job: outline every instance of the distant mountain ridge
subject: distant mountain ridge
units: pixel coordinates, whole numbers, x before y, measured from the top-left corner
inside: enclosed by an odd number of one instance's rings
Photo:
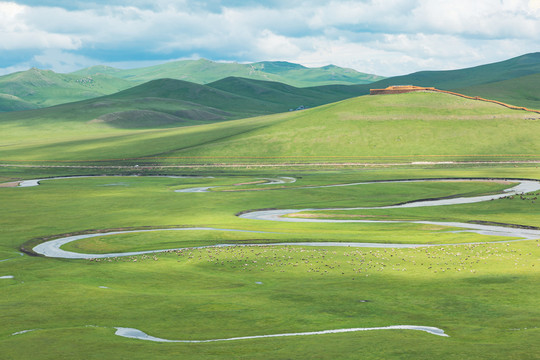
[[[404,85],[431,86],[446,90],[463,88],[502,81],[521,77],[537,73],[540,73],[540,52],[523,55],[503,61],[469,68],[453,70],[437,71],[421,71],[406,75],[387,78],[370,84],[376,86],[385,87],[391,85]]]
[[[130,129],[176,127],[196,125],[284,112],[301,107],[313,107],[357,96],[358,88],[342,85],[331,85],[307,88],[298,88],[281,83],[233,77],[229,77],[206,85],[197,84],[181,80],[169,79],[158,79],[106,96],[39,109],[1,114],[0,121],[23,123],[82,123],[86,122],[99,123],[115,128]]]
[[[355,70],[331,65],[315,68],[309,68],[302,65],[283,61],[268,61],[243,64],[233,62],[229,63],[212,61],[204,59],[197,60],[185,60],[175,61],[153,66],[124,70],[100,66],[83,69],[72,74],[79,75],[87,75],[104,74],[132,81],[145,82],[161,78],[169,78],[188,81],[200,84],[207,84],[230,76],[279,82],[298,87],[304,87],[337,84],[347,85],[358,84],[365,84],[380,80],[385,77],[362,73]]]
[[[430,87],[435,87],[439,89],[453,91],[471,96],[478,96],[508,103],[514,105],[540,109],[540,81],[538,81],[540,74],[540,52],[523,55],[503,61],[464,69],[439,71],[423,71],[401,76],[391,77],[372,83],[367,86],[359,86],[361,94],[369,94],[369,88],[378,89],[393,85],[410,85]]]
[[[0,77],[0,94],[4,99],[12,97],[14,101],[8,101],[0,102],[0,112],[5,111],[25,110],[35,108],[39,108],[101,96],[117,92],[133,86],[132,82],[121,79],[104,74],[97,74],[85,76],[81,76],[69,74],[59,74],[49,70],[44,70],[33,68],[32,69],[3,76]]]
[[[213,121],[212,116],[234,116],[235,111],[261,111],[260,107],[266,105],[271,111],[273,104],[256,99],[250,101],[244,96],[178,80],[165,79],[154,81],[112,96],[37,110],[4,114],[0,115],[0,130],[4,135],[0,140],[0,157],[4,161],[58,161],[101,165],[142,164],[154,166],[187,164],[191,166],[230,163],[251,164],[313,163],[390,162],[459,161],[504,161],[538,159],[540,144],[534,135],[540,133],[540,123],[535,115],[510,109],[499,105],[436,92],[420,92],[397,95],[362,96],[306,110],[228,121]],[[172,90],[178,90],[179,98],[185,99],[185,95],[197,96],[206,102],[221,99],[228,107],[227,111],[177,99]],[[153,87],[155,95],[169,98],[144,98]],[[92,119],[106,106],[109,113]]]
[[[207,85],[227,91],[236,86],[236,91],[253,100],[252,91],[265,99],[264,103],[282,101],[285,94],[298,105],[314,106],[351,97],[369,94],[370,88],[384,88],[390,85],[412,85],[433,87],[496,100],[515,105],[540,109],[540,83],[538,79],[540,72],[540,52],[523,55],[500,62],[463,69],[442,71],[423,71],[401,76],[384,78],[330,65],[318,68],[310,68],[297,64],[280,61],[268,61],[248,64],[230,63],[220,63],[202,59],[177,61],[154,66],[128,70],[123,70],[101,65],[91,67],[69,74],[58,74],[51,71],[36,69],[0,76],[0,112],[27,110],[110,95],[150,81],[166,78],[180,80],[199,85]],[[240,79],[260,81],[251,89],[254,84]],[[283,111],[282,106],[276,107],[276,111]],[[220,82],[227,78],[235,80]],[[153,96],[150,92],[147,97]]]
[[[170,62],[154,66],[128,70],[123,70],[101,65],[93,66],[68,74],[59,74],[49,70],[32,69],[3,76],[0,76],[0,112],[40,108],[112,94],[149,81],[166,78],[188,81],[199,84],[206,84],[232,76],[243,77],[256,80],[274,81],[298,87],[309,87],[333,84],[365,84],[384,78],[380,76],[361,73],[351,69],[346,69],[331,65],[319,68],[308,68],[302,65],[285,62],[263,62],[248,64],[214,62],[209,60],[186,60]]]

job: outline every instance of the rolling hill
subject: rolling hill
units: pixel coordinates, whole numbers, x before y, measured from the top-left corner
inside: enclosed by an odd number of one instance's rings
[[[24,100],[16,96],[8,94],[0,94],[0,112],[18,111],[34,109],[38,107],[34,104]]]
[[[3,101],[0,102],[0,112],[7,111],[22,110],[32,108],[39,108],[111,94],[133,86],[132,82],[102,74],[97,74],[90,76],[81,76],[66,74],[59,74],[49,70],[43,70],[32,68],[30,70],[11,74],[0,77],[0,93],[3,97]]]
[[[76,75],[89,75],[104,74],[140,83],[162,78],[169,78],[188,81],[200,84],[207,84],[228,77],[242,77],[250,79],[279,82],[297,87],[307,87],[336,84],[350,85],[355,84],[367,84],[384,78],[376,75],[361,73],[352,69],[343,68],[331,65],[317,68],[310,68],[297,64],[286,62],[262,62],[247,64],[216,62],[204,59],[198,60],[181,60],[153,66],[135,69],[123,70],[100,66],[83,69],[74,73]]]
[[[344,69],[331,65],[319,68],[307,68],[301,65],[285,62],[262,62],[249,64],[227,63],[218,63],[203,59],[179,61],[138,69],[124,70],[100,65],[80,70],[71,74],[57,74],[51,71],[35,69],[0,77],[0,111],[12,111],[43,107],[88,99],[110,94],[157,79],[168,78],[220,87],[220,80],[230,77],[240,77],[248,79],[278,82],[291,86],[311,88],[315,86],[342,84],[349,85],[351,94],[358,95],[368,94],[370,88],[383,88],[390,85],[411,84],[419,86],[431,86],[446,90],[462,91],[466,94],[480,96],[508,102],[515,105],[540,108],[540,103],[534,95],[537,91],[534,80],[528,76],[540,73],[540,53],[532,53],[504,61],[465,69],[445,71],[424,71],[406,75],[383,79],[379,76],[360,73],[350,69]],[[327,87],[325,96],[332,97],[331,92],[336,90],[338,94],[332,95],[335,100],[342,99],[342,87]],[[322,104],[317,98],[320,94],[311,93],[315,98],[312,104]],[[510,92],[511,88],[520,90]],[[512,81],[506,84],[500,82]]]
[[[207,85],[201,85],[185,81],[169,79],[154,80],[111,95],[26,112],[6,113],[0,116],[0,121],[34,124],[84,122],[103,123],[109,126],[121,128],[153,128],[185,126],[284,112],[301,107],[312,107],[352,97],[357,95],[357,88],[337,85],[308,88],[298,88],[279,83],[230,77]]]
[[[434,93],[410,93],[390,96],[363,96],[323,106],[292,115],[267,127],[199,146],[170,152],[165,156],[178,157],[184,156],[245,158],[293,159],[304,161],[311,159],[373,159],[377,161],[388,161],[392,159],[426,159],[477,160],[488,157],[529,155],[536,158],[540,152],[540,142],[529,134],[540,133],[540,114],[508,110],[498,105],[465,99],[451,95]]]
[[[471,96],[477,96],[500,101],[519,106],[523,106],[540,110],[540,84],[537,80],[540,73],[540,52],[524,55],[504,61],[465,69],[442,71],[423,71],[401,76],[390,77],[367,85],[355,85],[358,93],[363,95],[368,94],[370,88],[380,89],[393,85],[410,85],[430,87],[462,93]]]
[[[540,73],[530,75],[486,84],[478,85],[455,89],[455,91],[461,93],[472,96],[478,95],[487,98],[507,103],[536,109],[540,109]]]
[[[7,75],[0,77],[0,112],[14,111],[40,108],[89,99],[112,94],[154,80],[168,78],[203,84],[211,83],[232,76],[236,77],[240,76],[250,79],[280,82],[297,87],[309,87],[333,84],[365,84],[383,78],[375,75],[363,74],[351,69],[346,69],[331,65],[319,68],[308,68],[301,65],[284,62],[265,62],[249,64],[221,63],[204,60],[186,60],[167,63],[139,69],[122,70],[100,65],[88,68],[69,74],[59,74],[49,70],[32,69]]]
[[[372,83],[372,87],[382,88],[391,85],[402,85],[431,86],[446,90],[451,90],[491,83],[517,78],[533,74],[540,73],[540,52],[537,52],[516,57],[508,60],[464,69],[443,71],[423,71],[401,76],[396,76]]]
[[[442,93],[411,93],[397,95],[357,97],[307,110],[175,129],[124,129],[105,123],[73,121],[56,122],[52,119],[42,122],[34,118],[25,122],[1,121],[0,128],[7,135],[0,145],[0,157],[2,161],[81,161],[100,164],[212,164],[226,162],[230,163],[333,162],[376,162],[458,161],[538,159],[540,144],[532,134],[540,134],[540,115],[508,109],[499,105],[466,99]]]

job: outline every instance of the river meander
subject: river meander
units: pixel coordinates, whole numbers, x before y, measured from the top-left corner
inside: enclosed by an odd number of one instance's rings
[[[308,218],[297,218],[287,217],[287,215],[304,211],[345,210],[405,208],[433,206],[442,206],[477,203],[540,190],[540,182],[531,180],[516,180],[518,184],[498,194],[469,197],[415,201],[403,204],[374,207],[289,209],[246,211],[238,216],[243,219],[261,221],[303,222],[310,223],[402,223],[437,225],[463,229],[465,231],[486,235],[512,237],[508,241],[540,239],[540,230],[491,225],[486,225],[456,222],[416,221],[401,221],[365,220],[353,219],[343,220]],[[67,243],[93,237],[113,235],[136,232],[165,231],[196,231],[200,230],[263,233],[258,231],[251,231],[240,229],[222,229],[202,227],[198,228],[172,228],[145,230],[115,231],[113,232],[78,235],[59,238],[42,243],[34,247],[33,252],[48,257],[76,259],[101,258],[139,255],[144,254],[177,250],[181,249],[167,249],[117,253],[99,254],[85,254],[62,250],[61,247]],[[293,243],[282,242],[263,245],[268,246],[333,246],[362,247],[409,248],[431,246],[442,246],[451,244],[436,245],[420,244],[392,244],[349,242],[309,242]],[[379,183],[438,181],[449,181],[449,179],[431,179],[429,180],[405,180],[369,182],[320,186],[316,188],[342,186],[358,186]],[[227,244],[216,244],[211,247],[240,246]],[[452,179],[452,181],[467,181],[473,179]],[[241,246],[259,246],[259,244],[242,244]],[[183,191],[188,193],[194,191]]]

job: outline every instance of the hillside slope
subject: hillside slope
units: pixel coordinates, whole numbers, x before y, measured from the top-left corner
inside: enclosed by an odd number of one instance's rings
[[[450,90],[497,82],[533,74],[540,73],[540,52],[537,52],[516,57],[508,60],[464,69],[443,71],[423,71],[401,76],[397,76],[385,79],[371,84],[371,88],[383,88],[392,85],[404,85],[431,86],[446,90]]]
[[[312,107],[356,96],[356,89],[346,86],[328,86],[308,88],[297,88],[279,83],[237,78],[227,78],[208,85],[201,85],[180,80],[166,79],[156,80],[107,96],[30,111],[4,114],[0,116],[0,122],[13,122],[33,124],[40,123],[62,124],[74,122],[86,122],[91,121],[118,128],[152,128],[184,126],[284,112],[302,106]]]
[[[231,77],[242,77],[247,79],[277,82],[297,87],[310,87],[327,85],[325,97],[334,100],[343,99],[343,87],[336,87],[337,83],[351,86],[347,92],[355,96],[368,94],[370,88],[382,88],[392,85],[408,84],[420,86],[431,86],[446,90],[463,90],[467,94],[493,98],[499,100],[503,99],[512,104],[517,105],[540,108],[540,103],[534,96],[536,89],[527,76],[540,73],[540,53],[532,53],[504,61],[465,69],[446,71],[424,71],[380,80],[379,76],[360,73],[354,70],[341,68],[331,65],[319,68],[307,68],[301,65],[285,62],[264,62],[248,64],[228,63],[218,63],[206,60],[172,62],[145,68],[122,70],[104,66],[95,66],[70,74],[57,74],[53,72],[35,69],[0,77],[0,95],[4,94],[0,106],[0,112],[38,108],[107,95],[156,79],[169,78],[210,85],[218,89],[222,86],[221,80]],[[510,87],[522,88],[509,97],[503,86],[495,83],[518,78]],[[321,104],[319,94],[307,91],[304,96],[314,96],[313,101],[301,99],[297,100],[311,106]],[[498,91],[482,85],[492,84],[503,92],[499,96]]]
[[[330,65],[318,68],[310,68],[297,64],[285,62],[263,62],[247,64],[216,62],[204,59],[198,60],[182,60],[142,68],[123,70],[106,67],[95,67],[81,70],[73,74],[79,74],[91,75],[101,73],[137,82],[145,82],[162,78],[169,78],[188,81],[200,84],[207,84],[228,77],[242,77],[250,79],[280,82],[297,87],[304,87],[334,84],[366,84],[384,78],[376,75],[362,73],[352,69],[348,69]]]
[[[431,161],[539,160],[540,142],[535,138],[540,131],[540,115],[508,109],[495,104],[476,101],[441,93],[409,93],[400,95],[366,96],[346,100],[303,111],[278,114],[268,116],[172,129],[127,130],[110,127],[97,123],[67,123],[60,132],[45,124],[35,124],[25,127],[8,122],[0,122],[0,129],[7,135],[0,144],[0,161],[31,161],[35,160],[62,161],[84,161],[89,163],[166,164],[263,163],[373,162],[377,163]]]
[[[0,93],[0,112],[20,111],[34,109],[38,107],[38,106],[13,95]]]
[[[540,73],[507,80],[456,89],[454,91],[473,96],[479,96],[507,103],[536,109],[540,109]]]
[[[0,104],[0,111],[8,111],[19,110],[16,104],[21,101],[28,104],[27,108],[32,107],[36,108],[40,107],[44,107],[96,97],[114,93],[133,86],[131,82],[107,75],[97,74],[90,76],[80,76],[65,74],[59,74],[49,70],[42,70],[33,68],[27,71],[19,72],[3,76],[0,76],[0,94],[10,95],[16,97],[12,102],[6,101]]]
[[[464,160],[524,155],[538,158],[540,153],[540,143],[534,134],[540,133],[540,115],[521,111],[509,110],[501,106],[439,93],[410,93],[398,95],[376,96],[364,96],[327,105],[296,114],[275,125],[199,147],[173,152],[169,156],[239,157],[268,157],[272,158],[293,157],[300,159],[376,159],[381,160],[426,158]]]

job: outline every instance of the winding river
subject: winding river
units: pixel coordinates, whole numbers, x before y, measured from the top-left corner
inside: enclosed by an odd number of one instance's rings
[[[79,176],[72,176],[56,177],[36,179],[26,180],[19,182],[18,187],[32,187],[39,186],[42,181],[51,180],[71,179],[84,178],[88,178],[111,177],[140,177],[144,175],[81,175]],[[171,175],[171,176],[166,175],[160,176],[162,175],[152,175],[143,177],[153,177],[160,178],[158,177],[173,178],[214,178],[212,177],[207,177],[185,176],[175,176]]]
[[[342,333],[381,330],[412,330],[423,331],[437,336],[448,337],[444,330],[434,327],[406,325],[395,325],[391,326],[366,328],[353,328],[307,332],[291,333],[264,335],[259,335],[219,339],[197,340],[172,340],[159,338],[151,336],[137,329],[129,328],[116,327],[116,335],[128,338],[158,342],[191,343],[200,343],[217,342],[241,340],[296,336],[303,336],[320,335]]]
[[[540,190],[540,181],[519,180],[517,185],[498,194],[493,195],[433,200],[425,200],[396,205],[373,207],[335,208],[319,208],[267,210],[251,211],[244,213],[238,216],[247,220],[268,221],[338,223],[404,223],[440,225],[457,228],[486,235],[505,236],[525,240],[540,239],[540,230],[505,227],[454,222],[408,221],[343,220],[292,218],[285,216],[302,211],[375,209],[410,208],[415,207],[438,206],[477,203]],[[277,334],[248,336],[219,339],[195,340],[172,340],[155,337],[133,328],[117,327],[115,334],[122,337],[158,342],[191,343],[204,343],[267,338],[316,335],[381,330],[417,330],[444,337],[448,336],[442,329],[428,326],[398,325],[393,326],[364,328],[356,328]],[[119,231],[106,233],[88,234],[65,237],[48,241],[34,247],[33,251],[47,257],[79,259],[127,256],[174,250],[180,249],[155,250],[132,252],[101,254],[84,254],[61,250],[62,246],[70,242],[93,237],[114,235],[126,233],[160,231],[228,231],[262,233],[266,232],[235,229],[225,229],[197,227],[195,228],[178,228],[143,230]],[[307,242],[303,243],[286,243],[264,244],[264,246],[281,246],[285,245],[314,246],[381,247],[406,248],[443,245],[409,244],[344,243],[321,242],[314,243]],[[320,186],[315,186],[318,188],[327,187],[365,185],[380,183],[435,181],[447,181],[451,179],[440,179],[438,180],[405,180],[378,182],[368,182]],[[177,191],[187,193],[206,192],[211,187],[200,187]],[[294,178],[280,178],[275,180],[270,180],[265,184],[272,184],[288,182],[294,182]],[[23,182],[20,186],[37,186],[42,179],[31,182]],[[258,244],[231,245],[227,244],[219,244],[212,247],[235,246],[253,246]],[[21,334],[31,330],[26,330],[12,334]],[[452,179],[454,181],[473,179]],[[313,186],[304,188],[316,188]]]
[[[292,222],[343,223],[404,223],[438,225],[463,229],[463,231],[473,232],[484,235],[513,237],[516,241],[540,239],[540,230],[491,225],[486,225],[455,222],[409,221],[360,220],[356,219],[352,220],[313,219],[285,217],[290,214],[305,211],[344,210],[405,208],[435,206],[442,206],[483,202],[514,195],[536,191],[540,190],[540,181],[526,180],[518,180],[518,184],[498,194],[472,197],[464,197],[445,199],[416,201],[403,204],[375,207],[331,208],[317,208],[266,210],[252,211],[244,213],[238,216],[245,219],[254,220]],[[196,230],[240,232],[265,233],[258,231],[251,231],[239,229],[228,229],[206,228],[174,228],[143,230],[120,231],[69,236],[48,241],[34,247],[33,252],[48,257],[76,259],[101,258],[139,255],[144,254],[180,250],[180,248],[131,252],[99,254],[85,254],[72,252],[60,249],[64,245],[71,242],[94,237],[106,236],[138,232],[163,231],[198,231]],[[304,246],[329,246],[387,248],[409,248],[433,246],[446,246],[452,244],[440,244],[436,245],[424,244],[395,244],[344,242],[311,242],[291,243],[282,242],[263,245],[268,246],[285,246],[289,245]],[[449,179],[407,180],[368,182],[320,186],[316,188],[343,186],[366,185],[372,184],[404,182],[449,181]],[[248,246],[256,246],[260,244],[246,244],[240,245],[218,244],[205,247]],[[199,190],[205,188],[190,188],[182,192],[202,192]],[[472,179],[453,179],[450,181],[468,181]],[[289,183],[292,178],[286,178]]]

